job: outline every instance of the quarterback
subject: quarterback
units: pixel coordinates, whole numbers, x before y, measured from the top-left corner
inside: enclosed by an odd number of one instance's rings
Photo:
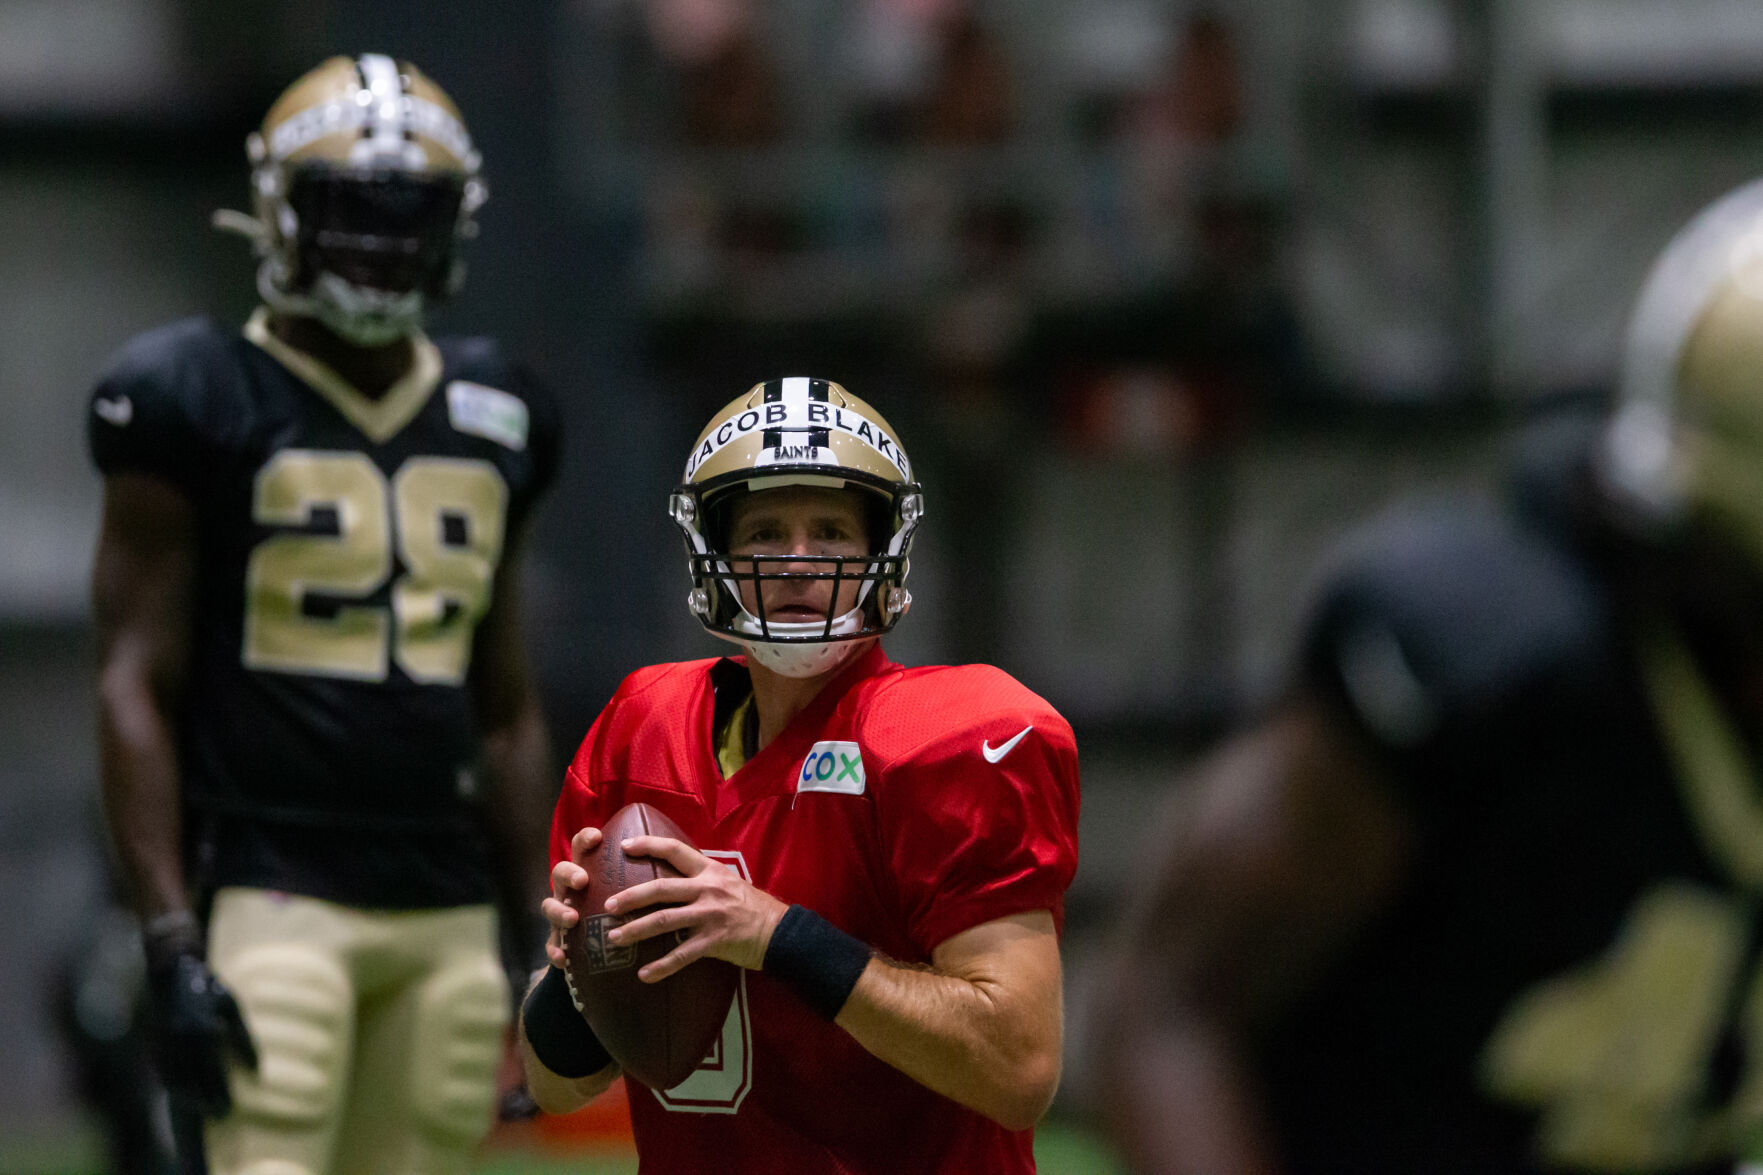
[[[562,970],[561,933],[577,922],[585,861],[610,813],[639,799],[667,813],[699,849],[657,836],[625,841],[626,852],[666,859],[684,876],[636,886],[612,900],[620,944],[678,932],[680,945],[638,974],[653,982],[708,956],[745,968],[721,1038],[699,1069],[673,1089],[632,1089],[632,1122],[646,1171],[1032,1171],[1032,1128],[1053,1097],[1061,1068],[1061,898],[1075,871],[1079,776],[1071,728],[1046,702],[991,666],[907,668],[889,661],[877,641],[908,608],[907,560],[924,501],[899,438],[872,407],[831,382],[794,377],[757,385],[714,417],[696,443],[670,511],[685,537],[693,584],[687,602],[709,631],[744,647],[744,656],[650,667],[630,675],[591,728],[568,772],[552,825],[551,961],[527,998],[521,1022],[529,1085],[542,1107],[564,1111],[597,1094],[618,1071],[572,1004]]]
[[[142,923],[163,1074],[176,1105],[205,1115],[207,1163],[216,1171],[461,1171],[490,1124],[511,1000],[500,956],[495,901],[518,913],[537,957],[540,853],[548,791],[547,738],[519,638],[517,565],[523,526],[556,461],[553,406],[487,338],[429,339],[422,315],[462,280],[461,245],[485,196],[478,155],[451,100],[410,63],[367,55],[330,59],[291,85],[248,141],[256,213],[217,216],[255,241],[262,307],[241,330],[193,318],[130,341],[92,394],[88,439],[106,488],[92,583],[98,632],[103,795],[111,835]]]

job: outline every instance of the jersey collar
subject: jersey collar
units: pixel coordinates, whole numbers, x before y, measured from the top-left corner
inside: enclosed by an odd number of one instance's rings
[[[776,738],[727,778],[708,806],[717,822],[739,805],[768,796],[794,793],[796,777],[793,769],[824,733],[833,714],[852,689],[867,679],[898,667],[885,656],[879,640],[875,642],[833,678]],[[731,687],[733,675],[746,676],[745,657],[722,658],[711,665],[707,693]],[[717,761],[711,715],[705,715],[703,753],[712,771],[716,771]]]
[[[409,371],[378,398],[365,396],[326,364],[284,342],[268,329],[268,308],[259,307],[244,327],[244,338],[258,346],[326,400],[355,427],[376,444],[386,442],[408,424],[427,402],[440,380],[443,364],[438,348],[420,331],[413,336],[414,361]]]

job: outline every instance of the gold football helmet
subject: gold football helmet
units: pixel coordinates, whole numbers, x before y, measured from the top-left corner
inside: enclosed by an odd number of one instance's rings
[[[854,642],[886,633],[906,611],[912,599],[905,586],[912,538],[925,507],[899,436],[874,409],[836,383],[810,378],[785,378],[758,384],[716,414],[694,444],[682,481],[670,498],[670,515],[684,534],[693,584],[687,606],[713,635],[745,645],[756,661],[788,677],[814,676],[836,667],[858,646]],[[848,489],[864,495],[872,550],[863,556],[742,555],[738,570],[728,554],[728,506],[742,494],[790,485]],[[787,622],[766,617],[763,592],[753,591],[757,614],[744,607],[738,586],[795,579],[832,580],[834,599],[841,584],[858,583],[857,606],[821,621]]]
[[[1620,407],[1601,454],[1603,481],[1632,515],[1657,528],[1692,522],[1714,528],[1726,541],[1736,543],[1754,567],[1763,568],[1763,181],[1755,181],[1716,201],[1681,230],[1662,253],[1642,289],[1629,326],[1620,384]]]
[[[266,303],[279,311],[316,317],[344,337],[361,345],[380,345],[417,330],[426,309],[456,291],[465,274],[459,242],[476,234],[475,214],[487,197],[478,155],[457,109],[445,93],[412,64],[376,54],[329,59],[293,83],[273,104],[262,125],[246,142],[252,171],[254,216],[225,210],[216,214],[215,225],[249,235],[261,259],[257,286]]]

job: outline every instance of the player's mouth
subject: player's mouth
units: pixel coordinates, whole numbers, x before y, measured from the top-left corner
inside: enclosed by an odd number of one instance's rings
[[[768,609],[766,618],[770,621],[784,623],[797,623],[821,621],[826,620],[826,610],[802,603],[779,604]]]

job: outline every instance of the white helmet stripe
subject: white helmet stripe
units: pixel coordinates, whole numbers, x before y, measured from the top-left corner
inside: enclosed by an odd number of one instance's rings
[[[369,130],[369,153],[380,157],[397,156],[403,154],[406,123],[406,105],[396,63],[390,57],[380,54],[363,54],[357,62],[366,93],[370,96],[366,126]]]

